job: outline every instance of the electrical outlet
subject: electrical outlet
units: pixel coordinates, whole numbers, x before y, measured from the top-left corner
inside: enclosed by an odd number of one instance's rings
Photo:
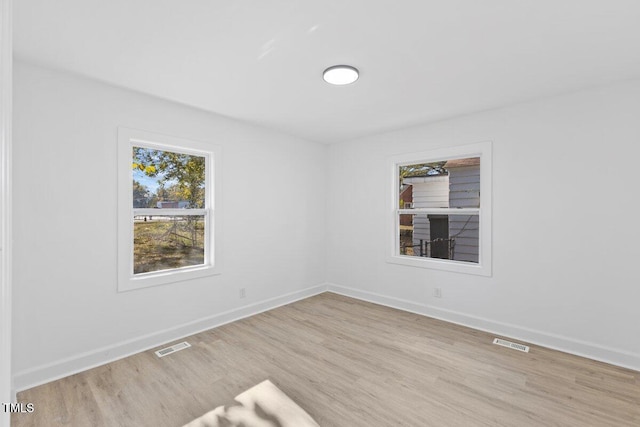
[[[442,298],[442,290],[443,289],[435,287],[433,291],[433,296],[437,298]]]
[[[246,289],[244,288],[240,288],[239,293],[239,297],[241,298],[245,298],[246,296]]]

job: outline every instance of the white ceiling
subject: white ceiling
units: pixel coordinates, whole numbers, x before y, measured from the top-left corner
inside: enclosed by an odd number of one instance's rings
[[[338,142],[378,132],[625,79],[640,77],[640,0],[155,0],[14,0],[15,51],[18,58],[80,74],[320,142]],[[361,69],[360,79],[351,86],[331,87],[320,78],[327,66],[345,63]]]

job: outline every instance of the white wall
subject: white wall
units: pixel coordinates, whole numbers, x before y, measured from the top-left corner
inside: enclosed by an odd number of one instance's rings
[[[640,268],[640,228],[637,222],[640,149],[640,80],[563,96],[369,137],[329,147],[328,278],[336,291],[434,316],[630,367],[640,370]],[[493,140],[493,278],[403,266],[386,263],[389,191],[387,159],[391,155],[478,142]],[[442,299],[432,298],[434,286],[442,288]]]
[[[14,240],[14,339],[13,354],[16,388],[21,389],[202,329],[321,290],[325,272],[325,231],[326,147],[151,97],[19,62],[15,67]],[[117,126],[140,129],[222,145],[223,168],[222,229],[223,272],[220,276],[118,294],[116,264]],[[239,299],[239,288],[246,288],[247,299]]]

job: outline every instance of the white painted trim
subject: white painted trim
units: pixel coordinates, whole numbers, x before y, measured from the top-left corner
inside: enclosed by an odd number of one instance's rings
[[[12,78],[12,0],[0,0],[0,132],[0,167],[1,171],[0,184],[0,251],[1,255],[0,270],[0,403],[16,402],[13,387],[11,366],[12,332],[12,216],[11,212],[12,180]],[[2,410],[0,414],[0,427],[8,427],[10,423],[10,414]]]
[[[220,210],[217,201],[221,196],[221,149],[219,145],[213,144],[141,130],[119,127],[118,132],[118,262],[118,292],[124,292],[153,286],[170,284],[210,276],[221,274],[220,245],[221,240]],[[132,205],[132,187],[131,150],[134,145],[175,152],[197,155],[205,158],[206,168],[205,209],[134,209]],[[155,215],[204,215],[206,224],[204,264],[195,266],[133,275],[133,215],[148,213]]]
[[[389,182],[391,187],[387,189],[389,196],[389,204],[387,224],[388,229],[387,262],[414,267],[426,268],[492,277],[492,166],[492,141],[478,143],[449,147],[442,147],[427,151],[407,153],[392,156],[388,158]],[[398,166],[412,164],[466,158],[469,157],[480,157],[480,184],[481,204],[480,209],[455,209],[443,208],[399,209],[398,204],[399,197]],[[461,262],[431,258],[400,255],[398,214],[422,214],[430,212],[446,214],[466,214],[472,213],[479,215],[479,263]]]
[[[622,350],[547,332],[537,330],[453,311],[415,302],[329,283],[326,288],[330,292],[422,315],[479,330],[575,355],[638,371],[640,371],[640,354],[633,353]]]
[[[248,317],[325,292],[327,287],[324,283],[298,291],[282,295],[234,309],[146,335],[97,349],[15,373],[15,386],[18,392],[105,364],[144,351],[178,340],[181,340],[191,335]]]

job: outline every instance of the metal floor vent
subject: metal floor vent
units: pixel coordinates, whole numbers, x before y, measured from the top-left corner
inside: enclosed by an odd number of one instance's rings
[[[524,352],[529,352],[529,347],[525,345],[520,344],[497,338],[495,338],[493,342],[493,344],[495,344],[509,348]]]
[[[169,347],[156,351],[155,354],[159,357],[163,357],[178,351],[192,346],[187,342],[183,342],[181,343],[175,344]]]

